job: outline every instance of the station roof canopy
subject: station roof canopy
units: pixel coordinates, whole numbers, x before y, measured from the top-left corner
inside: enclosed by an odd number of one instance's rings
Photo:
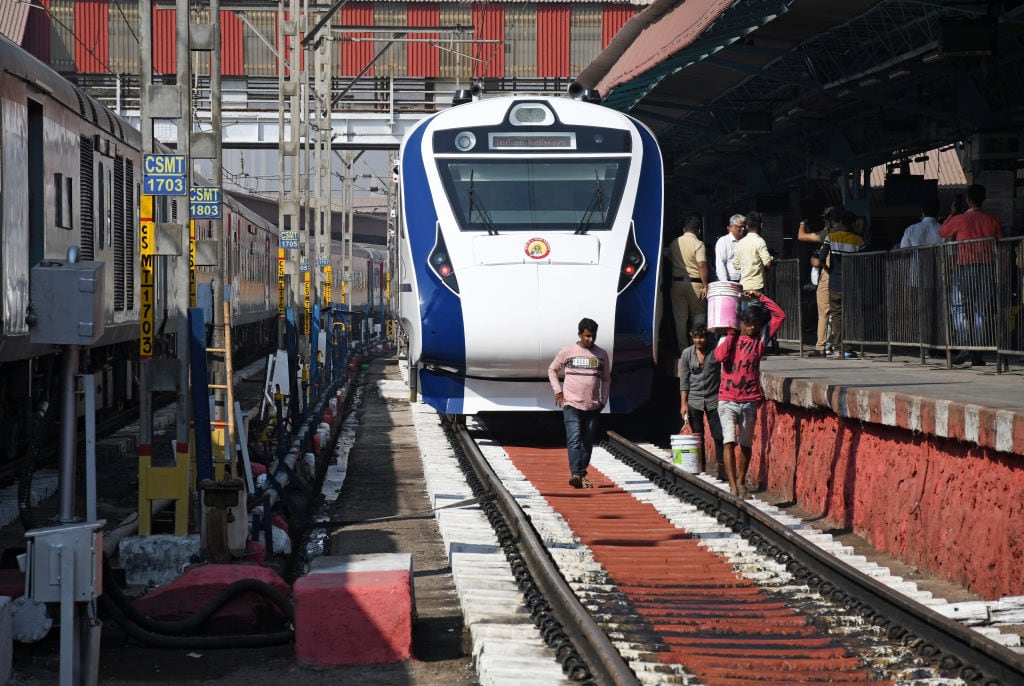
[[[842,172],[863,169],[962,140],[979,131],[1024,132],[1024,2],[947,0],[657,0],[631,20],[578,79],[580,86],[599,90],[606,106],[632,114],[652,128],[661,143],[668,173],[682,181],[743,194],[784,190],[808,178],[824,179]]]

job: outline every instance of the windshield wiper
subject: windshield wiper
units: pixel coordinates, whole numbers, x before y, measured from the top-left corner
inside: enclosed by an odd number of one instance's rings
[[[468,224],[473,224],[473,213],[475,209],[480,219],[480,222],[487,231],[488,235],[498,235],[498,232],[489,213],[483,203],[475,200],[475,192],[474,171],[471,169],[468,191]]]
[[[595,192],[577,228],[574,233],[576,235],[586,234],[589,228],[592,218],[596,212],[601,214],[601,221],[605,220],[603,201],[603,189],[596,169],[595,172]]]

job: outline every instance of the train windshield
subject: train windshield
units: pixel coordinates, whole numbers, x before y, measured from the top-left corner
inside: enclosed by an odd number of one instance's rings
[[[437,161],[447,196],[462,230],[495,233],[543,229],[554,230],[570,230],[581,233],[611,229],[621,198],[629,167],[629,158],[562,159],[459,159],[444,158]]]

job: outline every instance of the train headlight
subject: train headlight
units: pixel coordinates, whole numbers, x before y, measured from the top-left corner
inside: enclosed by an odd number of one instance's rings
[[[623,252],[623,257],[620,269],[620,275],[618,284],[617,293],[621,293],[632,284],[635,280],[646,268],[646,260],[644,254],[636,243],[634,229],[631,225],[626,245]]]
[[[472,132],[466,131],[456,134],[454,141],[455,147],[460,151],[465,152],[474,148],[476,144],[476,137]]]
[[[521,103],[512,107],[509,113],[509,123],[515,126],[525,126],[552,125],[555,121],[554,113],[547,107],[539,103]]]
[[[457,279],[440,229],[440,225],[438,224],[435,244],[431,252],[428,257],[428,263],[431,269],[435,274],[448,289],[457,295],[459,294],[459,288]]]

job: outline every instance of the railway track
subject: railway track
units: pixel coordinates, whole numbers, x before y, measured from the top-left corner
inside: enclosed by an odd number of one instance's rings
[[[818,683],[865,682],[999,684],[1024,683],[1024,657],[925,605],[936,601],[921,593],[916,601],[879,580],[884,569],[858,569],[814,544],[814,536],[759,505],[737,499],[703,479],[685,473],[660,456],[613,433],[596,453],[592,468],[593,492],[567,487],[564,447],[537,448],[490,437],[483,425],[462,426],[450,421],[446,429],[511,568],[533,619],[568,678],[576,682],[603,684],[670,683],[734,684],[748,681]]]

